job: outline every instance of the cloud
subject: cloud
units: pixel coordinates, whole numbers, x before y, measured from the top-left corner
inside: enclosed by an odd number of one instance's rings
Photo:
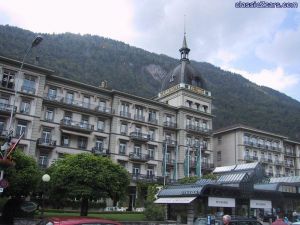
[[[297,75],[293,74],[287,74],[282,67],[276,67],[278,68],[272,70],[264,69],[257,73],[251,73],[246,71],[233,68],[223,67],[224,70],[227,70],[241,75],[253,82],[259,85],[266,86],[276,90],[283,91],[289,90],[288,89],[296,86],[299,85],[300,79]]]
[[[300,26],[297,30],[285,30],[277,32],[275,36],[271,42],[267,42],[260,44],[257,48],[256,53],[259,58],[263,60],[281,65],[288,66],[299,65],[300,59]]]

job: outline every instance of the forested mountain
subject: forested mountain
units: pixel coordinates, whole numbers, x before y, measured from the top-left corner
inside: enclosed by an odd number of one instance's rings
[[[148,52],[121,42],[97,36],[66,33],[64,34],[43,34],[44,40],[38,48],[34,48],[26,59],[26,63],[36,63],[36,56],[39,56],[39,65],[56,71],[57,75],[94,85],[98,85],[101,81],[106,80],[111,88],[149,98],[157,95],[161,86],[161,81],[168,72],[178,64],[179,60],[166,56]],[[214,129],[238,123],[242,123],[257,128],[288,136],[292,139],[300,140],[300,103],[293,99],[275,90],[257,85],[239,75],[224,71],[208,63],[192,61],[192,65],[204,78],[213,97]],[[36,35],[32,32],[11,26],[0,26],[0,55],[11,58],[21,60],[26,49]],[[177,49],[182,46],[173,46]]]

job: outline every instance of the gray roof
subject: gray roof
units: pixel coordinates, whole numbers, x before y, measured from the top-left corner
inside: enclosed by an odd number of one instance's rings
[[[252,163],[238,164],[234,170],[234,171],[247,170],[251,170],[256,168],[259,163],[260,162],[254,162]]]
[[[236,166],[237,165],[234,165],[230,166],[216,167],[213,171],[213,173],[217,173],[228,172],[233,171]]]
[[[161,190],[158,195],[160,197],[177,196],[199,196],[203,188],[203,186],[192,184],[194,185],[185,185],[169,186],[164,189]]]
[[[234,173],[221,175],[218,180],[218,183],[222,184],[225,183],[239,183],[246,180],[248,178],[248,174],[245,172],[241,173]]]
[[[194,184],[200,185],[213,184],[214,184],[218,182],[216,180],[208,179],[200,179]]]
[[[270,178],[270,182],[268,183],[281,183],[279,182],[288,183],[300,183],[300,176],[291,176],[289,177],[282,177],[274,178]]]
[[[254,187],[255,190],[259,190],[272,191],[276,191],[278,189],[278,185],[280,184],[276,183],[268,183],[266,184],[255,184]]]

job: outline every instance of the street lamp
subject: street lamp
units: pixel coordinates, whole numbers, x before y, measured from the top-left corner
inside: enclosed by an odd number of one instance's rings
[[[26,49],[25,55],[24,55],[22,60],[21,65],[18,71],[18,74],[20,74],[23,68],[25,60],[31,49],[37,46],[42,42],[43,38],[43,37],[39,35],[35,37],[35,38],[32,42],[30,46]],[[8,135],[12,134],[11,133],[10,131],[12,130],[12,123],[13,113],[15,105],[17,92],[17,82],[18,80],[14,79],[16,80],[15,87],[15,94],[13,103],[11,111],[9,123],[8,130],[9,130]]]
[[[41,189],[43,189],[42,196],[42,205],[41,203],[42,208],[41,213],[41,217],[45,216],[44,215],[44,198],[45,188],[46,182],[47,184],[50,180],[50,176],[48,174],[44,174],[42,177],[43,184],[43,188]]]

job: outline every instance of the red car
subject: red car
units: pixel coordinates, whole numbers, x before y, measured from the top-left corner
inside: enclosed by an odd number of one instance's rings
[[[37,225],[123,225],[120,223],[115,221],[98,218],[80,217],[50,217],[52,218],[47,218],[39,222]]]

